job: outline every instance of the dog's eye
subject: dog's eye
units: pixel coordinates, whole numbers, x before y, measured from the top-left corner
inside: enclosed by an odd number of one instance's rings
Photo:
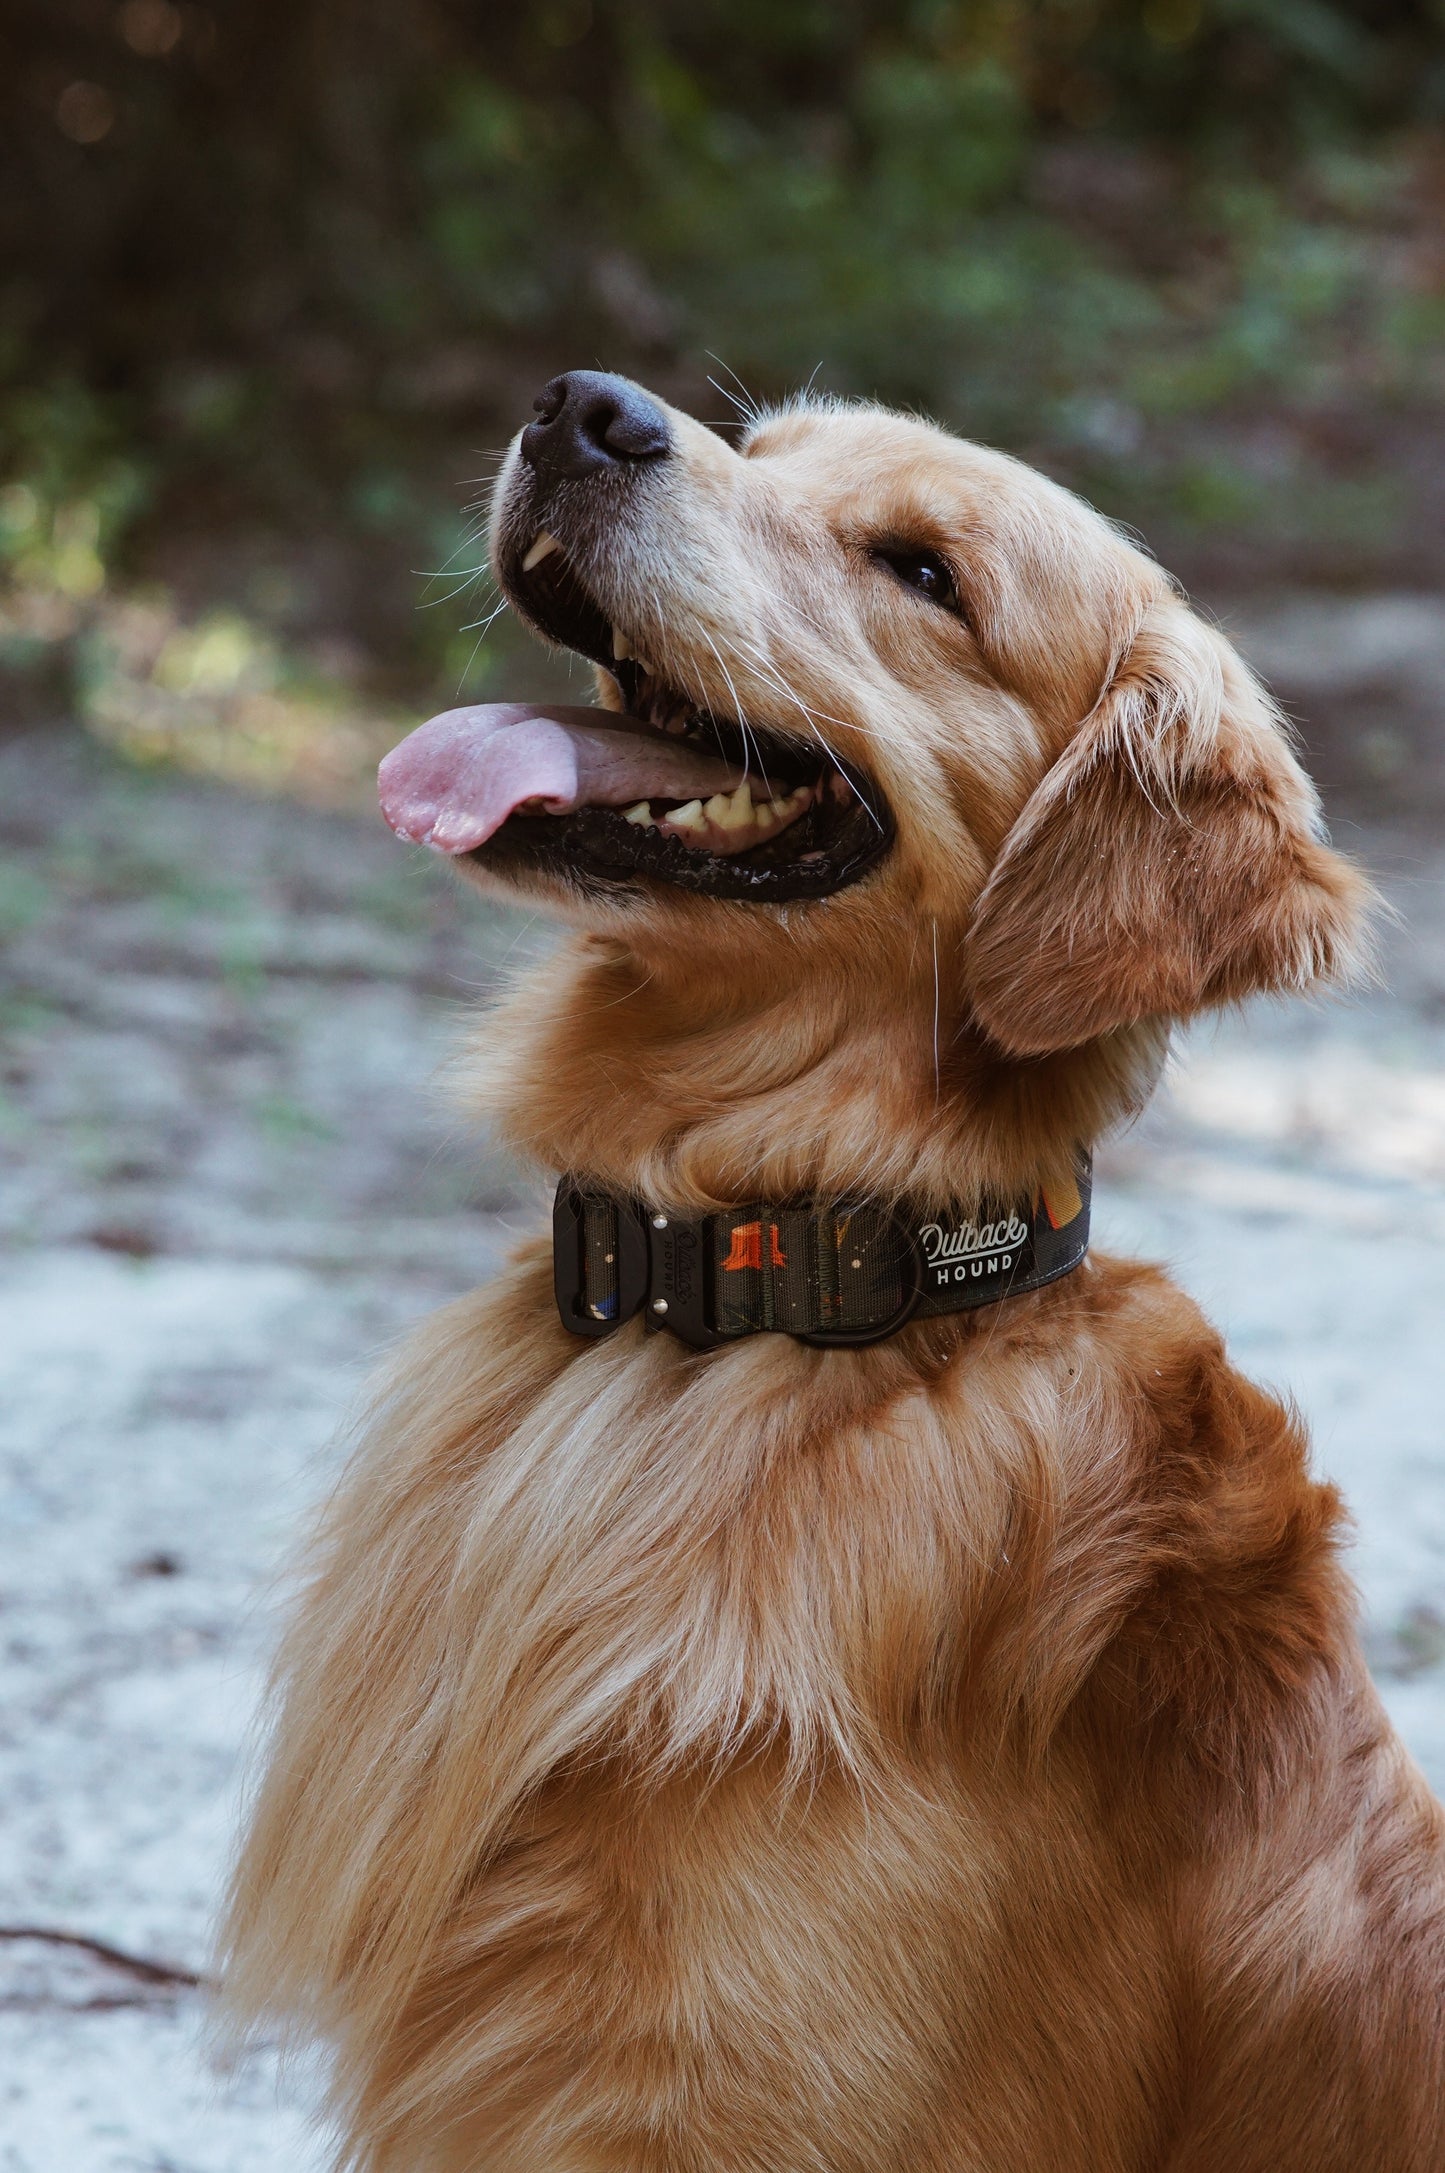
[[[950,569],[938,554],[928,551],[901,551],[878,549],[874,554],[898,579],[927,599],[950,611],[961,615],[961,608],[955,583]]]

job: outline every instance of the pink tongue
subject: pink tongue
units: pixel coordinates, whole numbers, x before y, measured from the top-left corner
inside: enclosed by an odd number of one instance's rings
[[[518,807],[536,800],[548,814],[564,814],[580,806],[626,807],[644,799],[688,800],[735,789],[744,773],[721,759],[631,718],[600,709],[503,703],[461,708],[439,714],[407,737],[381,763],[378,781],[383,815],[399,836],[449,854],[464,854],[485,842]]]

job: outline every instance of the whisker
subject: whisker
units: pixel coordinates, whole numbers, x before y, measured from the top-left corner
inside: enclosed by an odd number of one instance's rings
[[[477,561],[460,568],[453,566],[450,559],[439,566],[432,568],[410,568],[412,576],[429,584],[441,581],[473,581],[487,570],[484,561]],[[458,553],[452,553],[453,560]]]
[[[475,627],[480,626],[484,634],[509,606],[509,598],[503,597],[483,620],[470,622],[462,627],[460,631],[471,631]]]
[[[748,413],[743,404],[727,387],[719,383],[715,378],[708,376],[706,382],[726,400],[730,402],[739,417],[746,421],[753,419]],[[737,427],[734,418],[724,418],[733,427]]]
[[[735,638],[732,647],[746,649],[754,657],[755,667],[798,707],[827,755],[877,829],[882,830],[883,826],[876,812],[855,783],[820,728],[818,717],[777,672],[775,667],[749,644]],[[850,730],[847,721],[830,717],[826,720]]]
[[[795,705],[800,710],[811,729],[816,730],[815,714],[782,676],[770,658],[762,651],[740,637],[734,637],[729,644],[737,653],[745,656],[754,670]],[[843,720],[825,719],[841,723]]]
[[[709,376],[708,381],[721,395],[729,400],[750,421],[755,422],[761,419],[762,413],[761,405],[748,389],[736,371],[715,351],[707,350],[708,357],[729,375],[740,390],[741,399],[730,393]]]
[[[752,756],[757,752],[735,684],[720,651],[704,627],[703,636],[712,650],[728,688],[734,712],[743,737],[744,749],[744,780],[750,775]],[[771,789],[759,756],[756,768],[771,796]]]
[[[495,621],[507,607],[508,600],[504,598],[484,621],[480,623],[480,630],[457,683],[456,692],[461,695],[467,677],[471,671],[486,635]],[[470,626],[463,629],[463,631],[472,630]],[[472,622],[475,626],[479,622]]]
[[[883,825],[874,809],[855,783],[838,756],[815,723],[814,730],[825,751],[869,818],[881,833]]]
[[[754,667],[768,675],[773,685],[800,709],[811,725],[816,717],[823,722],[837,725],[840,729],[857,732],[866,736],[876,736],[866,725],[809,707],[782,676],[767,654],[740,637],[733,637],[731,646],[746,654]]]
[[[745,657],[751,668],[760,674],[774,687],[801,710],[811,726],[813,719],[812,713],[782,676],[766,653],[739,637],[733,637],[728,645],[738,654]]]
[[[451,602],[482,584],[488,573],[484,565],[449,576],[444,570],[424,575],[417,569],[417,576],[429,586],[438,581],[449,580],[452,585],[441,595],[429,597],[425,595],[418,599],[417,609],[428,609]]]
[[[485,530],[485,520],[468,526],[458,543],[439,569],[427,573],[420,569],[413,569],[415,576],[430,581],[445,578],[454,561],[464,552],[474,549],[481,540]],[[469,579],[489,570],[485,558],[469,573]]]
[[[813,714],[764,653],[739,637],[734,637],[728,644],[748,665],[755,672],[800,710],[811,729],[820,740],[822,734],[817,734]],[[845,720],[828,720],[841,722]]]
[[[940,1017],[940,989],[938,955],[938,931],[936,918],[931,922],[932,936],[933,1001],[932,1040],[936,1108],[941,1097],[941,1081],[939,1039]]]

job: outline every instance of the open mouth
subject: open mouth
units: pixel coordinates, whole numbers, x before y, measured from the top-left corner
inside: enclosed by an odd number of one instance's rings
[[[545,531],[505,569],[505,585],[519,609],[548,639],[605,667],[618,686],[625,711],[499,703],[446,713],[420,728],[388,756],[381,770],[382,810],[399,834],[491,868],[544,871],[590,887],[635,888],[653,881],[721,898],[779,902],[828,895],[865,875],[892,843],[892,818],[877,788],[814,741],[700,708],[662,680],[597,606]]]

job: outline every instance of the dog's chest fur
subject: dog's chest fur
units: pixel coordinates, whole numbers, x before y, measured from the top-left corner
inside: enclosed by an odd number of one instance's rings
[[[840,1358],[772,1336],[703,1360],[637,1330],[580,1350],[551,1318],[542,1260],[438,1321],[335,1508],[320,1572],[287,1654],[291,1758],[263,1808],[257,1846],[276,1855],[271,1911],[295,1909],[306,1977],[290,1989],[338,2039],[364,2127],[408,2137],[407,2167],[678,2168],[720,2165],[1023,2169],[1047,2133],[1051,2165],[1092,2169],[1137,2163],[1155,2128],[1171,2033],[1168,1911],[1153,1866],[1172,1858],[1157,1801],[1138,1833],[1140,1698],[1168,1705],[1167,1669],[1145,1690],[1151,1632],[1121,1634],[1151,1598],[1140,1570],[1161,1530],[1160,1455],[1180,1461],[1155,1402],[1199,1396],[1202,1327],[1192,1309],[1146,1272],[1101,1267],[1003,1315]],[[417,2105],[425,2100],[436,2153],[420,2154]],[[1193,1512],[1215,1480],[1195,1471]]]
[[[1028,1786],[1005,1762],[969,1779],[948,1759],[898,1761],[884,1788],[834,1774],[789,1793],[781,1757],[761,1757],[645,1790],[614,1765],[550,1785],[455,1914],[416,2024],[441,2027],[454,2000],[468,2017],[457,2043],[457,2100],[472,2109],[458,2166],[677,2168],[724,2166],[949,2169],[1031,2166],[1042,2125],[1053,2137],[1052,2165],[1092,2169],[1135,2163],[1152,2132],[1153,2092],[1134,2079],[1163,2068],[1170,2016],[1156,1895],[1133,1891],[1103,1845],[1089,1788],[1076,1770]],[[1084,1976],[1089,1999],[1059,2007],[1059,1990]]]

